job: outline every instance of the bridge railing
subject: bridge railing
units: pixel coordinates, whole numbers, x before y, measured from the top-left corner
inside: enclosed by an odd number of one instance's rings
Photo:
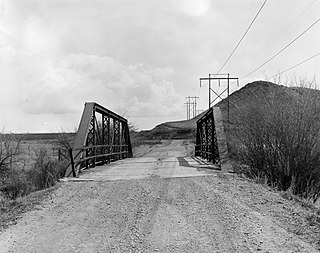
[[[77,177],[79,172],[83,169],[87,169],[91,167],[94,167],[99,164],[107,163],[121,159],[132,157],[132,150],[127,119],[120,116],[96,103],[85,103],[85,105],[79,126],[78,132],[75,138],[75,143],[74,148],[69,150],[70,163],[66,171],[65,176],[72,176]]]
[[[215,127],[213,107],[211,107],[206,114],[201,117],[197,122],[196,144],[195,147],[195,156],[199,156],[206,160],[215,164],[220,164],[219,152],[218,147],[217,137]]]

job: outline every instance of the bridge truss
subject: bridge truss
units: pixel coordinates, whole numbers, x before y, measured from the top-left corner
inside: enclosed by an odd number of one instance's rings
[[[220,159],[219,155],[217,135],[215,127],[213,107],[211,107],[206,114],[197,121],[196,145],[195,148],[195,156],[199,156],[203,158],[212,163],[221,165],[220,164]]]
[[[111,111],[96,103],[91,102],[89,103],[85,103],[85,105],[75,140],[74,148],[69,150],[70,160],[71,161],[66,171],[65,176],[72,176],[77,177],[79,172],[83,169],[87,169],[91,167],[94,167],[98,164],[104,164],[113,161],[126,158],[133,157],[128,124],[126,119]]]

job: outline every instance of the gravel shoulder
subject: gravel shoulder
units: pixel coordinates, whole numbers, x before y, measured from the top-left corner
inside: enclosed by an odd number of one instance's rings
[[[140,158],[155,157],[155,163],[150,160],[149,169],[154,172],[147,174],[145,178],[126,180],[104,180],[99,176],[99,180],[80,182],[63,182],[36,209],[25,214],[16,225],[11,226],[0,234],[0,252],[257,252],[319,252],[319,228],[310,224],[311,211],[292,201],[282,198],[278,193],[232,174],[213,171],[202,176],[178,177],[162,177],[156,172],[165,166],[166,170],[175,173],[180,166],[179,161],[171,158],[188,154],[188,147],[181,141],[152,148]]]

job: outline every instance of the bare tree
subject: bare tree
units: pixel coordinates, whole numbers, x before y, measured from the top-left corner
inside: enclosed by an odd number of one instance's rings
[[[56,143],[57,148],[62,149],[68,150],[72,148],[73,148],[73,144],[74,134],[70,133],[67,133],[62,131],[60,134],[59,132]]]
[[[13,135],[9,134],[0,134],[0,173],[2,173],[6,172],[11,169],[12,169],[13,164],[18,163],[21,158],[21,151],[20,147],[21,139],[16,139]]]

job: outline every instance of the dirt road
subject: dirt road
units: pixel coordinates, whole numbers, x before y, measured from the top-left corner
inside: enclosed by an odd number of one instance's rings
[[[309,244],[314,238],[303,231],[304,224],[303,211],[275,193],[232,174],[223,173],[188,156],[193,147],[185,141],[172,141],[143,150],[144,155],[137,158],[119,161],[106,167],[97,167],[82,174],[80,178],[94,180],[79,182],[64,182],[37,210],[27,213],[18,223],[0,234],[0,252],[204,252],[318,252],[315,245]]]

